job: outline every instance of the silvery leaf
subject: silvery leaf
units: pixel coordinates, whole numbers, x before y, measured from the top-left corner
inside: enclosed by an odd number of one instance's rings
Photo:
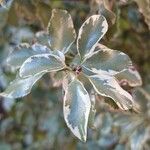
[[[70,47],[73,43],[75,41],[76,35],[72,20],[72,19],[69,13],[65,10],[53,9],[52,11],[52,15],[50,21],[49,20],[48,30],[50,37],[50,46],[52,49],[53,50],[59,50],[63,52],[64,53],[68,52],[68,51]]]
[[[37,43],[31,46],[29,44],[25,43],[23,44],[22,44],[15,48],[10,54],[7,59],[7,63],[13,67],[18,68],[20,67],[25,60],[31,56],[38,54],[48,53],[50,52],[50,48],[49,50],[46,46],[43,46],[39,44],[37,44]]]
[[[90,99],[88,93],[81,82],[79,80],[75,79],[70,83],[69,84],[67,88],[65,88],[64,104],[63,108],[64,112],[64,117],[67,125],[76,137],[77,136],[80,140],[85,141],[86,141],[87,133],[87,129],[88,121],[90,110],[91,104]]]
[[[65,64],[62,60],[60,56],[59,58],[58,56],[51,53],[52,54],[41,54],[32,56],[25,61],[21,67],[19,71],[20,76],[23,77],[29,77],[34,75],[37,74],[44,72],[45,73],[52,71],[56,71],[60,70],[64,68]]]
[[[103,72],[104,73],[108,73],[112,75],[114,75],[128,68],[132,65],[132,63],[130,59],[125,53],[115,50],[110,49],[104,46],[101,46],[100,44],[100,48],[98,45],[97,50],[98,48],[100,49],[94,52],[88,57],[86,59],[83,63],[82,65],[88,69],[89,70],[95,73]]]
[[[36,33],[35,37],[38,43],[40,43],[40,44],[49,46],[49,44],[48,44],[50,40],[50,37],[47,32],[43,31],[40,31]]]
[[[131,86],[133,87],[137,86],[141,86],[142,84],[142,80],[140,75],[136,69],[128,68],[130,69],[125,69],[125,70],[115,75],[116,78],[121,82],[125,81],[126,82]]]
[[[19,98],[25,96],[31,92],[31,89],[32,87],[35,83],[36,82],[42,77],[44,73],[40,73],[40,74],[32,76],[28,78],[21,78],[18,76],[15,80],[11,82],[3,93],[0,93],[0,96],[2,96],[10,98]]]
[[[109,97],[113,99],[120,108],[124,110],[131,109],[133,105],[133,100],[131,95],[123,89],[122,89],[118,83],[115,78],[109,75],[104,74],[101,74],[97,75],[89,76],[89,79],[93,86],[93,87],[97,93],[103,96]]]
[[[77,40],[77,48],[78,52],[82,59],[86,57],[86,55],[88,55],[93,52],[98,42],[104,35],[107,32],[108,26],[106,19],[103,16],[99,15],[94,15],[90,17],[83,23],[83,24],[79,30],[79,32]]]

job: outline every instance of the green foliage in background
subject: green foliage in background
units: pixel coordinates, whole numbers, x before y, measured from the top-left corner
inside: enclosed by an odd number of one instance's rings
[[[0,149],[11,149],[15,150],[26,149],[94,149],[114,149],[118,150],[127,149],[149,149],[150,145],[149,140],[149,112],[150,88],[148,83],[149,79],[149,68],[150,64],[148,60],[150,56],[149,50],[150,46],[148,41],[149,37],[148,22],[148,9],[143,10],[143,6],[149,2],[145,0],[143,3],[128,1],[112,1],[110,2],[101,0],[85,1],[48,1],[50,0],[39,1],[30,0],[24,1],[15,0],[13,1],[2,1],[0,11],[0,31],[1,36],[0,41],[0,61],[1,65],[0,72],[0,86],[1,90],[0,113]],[[82,143],[72,135],[67,126],[70,128],[74,135],[83,141],[87,139],[86,143]],[[139,71],[143,80],[143,87],[133,88],[142,84],[141,78],[138,72]],[[127,53],[135,64],[131,63],[130,58],[124,53]],[[98,43],[107,30],[107,33],[102,40]],[[119,49],[124,51],[122,52],[111,49]],[[31,93],[32,86],[40,79],[33,88]],[[13,80],[16,76],[15,80],[9,84],[8,83]],[[24,98],[19,98],[26,95],[28,95]]]

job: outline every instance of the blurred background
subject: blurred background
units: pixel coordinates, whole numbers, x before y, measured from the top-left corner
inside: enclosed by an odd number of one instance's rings
[[[94,122],[94,129],[88,129],[88,135],[87,142],[85,143],[80,142],[70,131],[67,127],[63,118],[61,78],[58,76],[46,74],[34,87],[29,95],[21,99],[8,99],[0,97],[0,150],[83,150],[149,150],[150,148],[150,1],[148,0],[0,0],[0,91],[3,91],[11,80],[15,78],[15,70],[6,64],[7,55],[12,51],[14,47],[20,43],[25,42],[31,43],[34,42],[35,33],[39,31],[46,30],[48,22],[50,18],[52,9],[57,8],[66,9],[71,15],[73,19],[76,32],[78,32],[79,28],[89,15],[101,13],[105,16],[109,24],[109,29],[106,35],[100,42],[110,48],[122,51],[129,55],[140,74],[143,81],[143,85],[137,88],[125,87],[133,96],[141,106],[142,112],[138,114],[132,111],[126,112],[121,112],[114,104],[110,104],[102,97],[98,95],[95,96],[96,102],[96,110],[97,110]]]

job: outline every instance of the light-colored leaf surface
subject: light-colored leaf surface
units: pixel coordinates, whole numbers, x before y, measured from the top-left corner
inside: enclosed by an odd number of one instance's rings
[[[18,68],[20,67],[25,60],[31,56],[38,54],[47,53],[51,52],[50,51],[50,49],[49,49],[45,46],[43,46],[39,44],[37,44],[37,43],[31,46],[30,45],[25,43],[26,44],[22,44],[15,48],[10,54],[7,59],[7,63],[13,67]]]
[[[64,102],[64,107],[63,105],[64,113],[64,117],[67,125],[76,137],[77,136],[80,140],[85,141],[86,141],[87,133],[88,118],[89,116],[91,104],[90,99],[88,93],[81,82],[79,80],[75,79],[69,84],[68,89],[67,87],[65,91]]]
[[[51,54],[56,55],[58,58],[59,56],[59,58],[64,64],[65,60],[65,56],[61,51],[55,50],[56,51],[52,51]]]
[[[131,95],[120,87],[120,86],[114,77],[104,74],[100,74],[98,75],[94,75],[89,77],[89,79],[93,86],[96,92],[101,95],[104,96],[112,98],[120,108],[124,110],[128,110],[128,109],[132,108],[133,104],[133,100]]]
[[[20,72],[19,73],[21,77],[27,77],[32,76],[36,74],[38,74],[42,72],[45,72],[56,71],[60,70],[64,68],[65,64],[60,57],[57,56],[59,55],[49,54],[38,54],[40,55],[36,55],[32,56],[26,60],[23,64],[20,69]]]
[[[30,93],[32,87],[35,83],[37,81],[42,77],[44,73],[40,73],[40,74],[27,78],[21,78],[18,76],[15,80],[11,82],[3,93],[0,93],[0,96],[2,96],[10,98],[19,98],[25,96]]]
[[[148,103],[150,102],[150,93],[149,92],[144,89],[146,88],[139,87],[138,88],[134,88],[132,91],[132,95],[134,99],[139,105],[137,106],[139,106],[139,110],[140,110],[145,113],[147,112],[145,111],[147,111],[149,107]]]
[[[50,37],[50,47],[54,50],[59,50],[63,52],[64,53],[68,52],[68,51],[70,47],[73,43],[75,41],[76,35],[72,20],[71,16],[70,15],[66,10],[54,9],[52,11],[52,15],[50,21],[49,20],[48,30]]]
[[[150,131],[147,127],[147,129],[144,127],[140,127],[142,128],[139,128],[135,131],[134,132],[130,137],[130,142],[131,150],[141,150],[147,139],[148,140],[149,139],[149,135]]]
[[[96,46],[96,45],[98,42],[104,35],[107,31],[108,29],[108,25],[106,20],[103,16],[99,15],[94,15],[90,17],[83,23],[83,24],[79,30],[79,32],[77,40],[77,48],[78,52],[82,59],[87,55],[88,55],[88,54],[93,52]]]
[[[100,44],[100,49],[94,52],[88,57],[87,58],[83,64],[83,66],[90,70],[91,71],[95,73],[101,72],[108,73],[112,75],[114,75],[124,70],[125,69],[129,68],[132,64],[131,60],[130,59],[125,53],[115,50],[110,49],[104,46],[101,46]]]
[[[37,54],[50,53],[51,51],[48,47],[37,43],[36,43],[31,46],[31,47],[34,53],[34,55]]]
[[[95,129],[95,125],[94,124],[96,112],[95,103],[96,98],[95,97],[95,93],[92,91],[90,95],[91,105],[90,114],[89,115],[88,126],[91,128]]]
[[[7,10],[9,10],[12,4],[13,0],[0,0],[0,7],[2,7]]]
[[[127,69],[115,75],[115,76],[120,82],[124,82],[124,81],[128,83],[129,85],[133,87],[137,86],[141,86],[142,84],[142,80],[139,73],[137,72],[139,71],[130,68],[128,69]]]
[[[16,68],[19,68],[25,60],[29,57],[33,55],[33,52],[31,48],[28,44],[22,44],[24,45],[19,45],[19,47],[16,47],[10,54],[7,59],[7,63],[12,66]]]
[[[35,37],[38,43],[40,43],[40,44],[49,46],[49,44],[48,44],[50,40],[50,37],[47,32],[43,31],[40,31],[36,33]]]

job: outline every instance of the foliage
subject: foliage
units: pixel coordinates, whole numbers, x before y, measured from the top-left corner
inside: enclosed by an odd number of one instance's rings
[[[5,66],[4,72],[9,72],[9,68],[12,72],[17,72],[16,79],[7,86],[6,90],[1,95],[5,101],[12,105],[10,102],[15,103],[14,98],[18,98],[29,94],[24,101],[17,103],[10,113],[10,118],[3,119],[2,127],[5,127],[5,120],[7,125],[5,129],[1,129],[3,137],[9,129],[13,131],[18,125],[20,131],[17,135],[22,137],[16,137],[14,135],[8,140],[9,144],[13,139],[18,142],[17,146],[13,144],[13,149],[21,149],[22,145],[31,149],[42,149],[46,148],[51,149],[56,146],[56,150],[62,148],[62,143],[66,143],[63,148],[66,149],[73,149],[69,146],[77,146],[78,149],[90,149],[94,146],[97,149],[126,148],[137,149],[141,149],[148,139],[148,124],[146,129],[142,129],[142,123],[147,121],[143,116],[132,113],[120,113],[120,109],[126,110],[133,109],[130,111],[143,111],[130,89],[127,88],[138,86],[142,84],[141,78],[138,72],[133,65],[129,57],[125,53],[113,50],[103,45],[98,43],[107,30],[107,18],[109,25],[113,24],[114,15],[110,7],[108,8],[106,3],[100,3],[100,12],[102,15],[96,14],[92,11],[90,16],[80,27],[77,38],[74,30],[78,30],[79,25],[77,25],[75,20],[75,29],[71,17],[67,11],[60,9],[56,9],[52,10],[51,18],[48,24],[49,16],[44,17],[49,8],[53,3],[36,1],[38,2],[28,1],[23,5],[18,1],[14,1],[10,9],[3,9],[6,15],[10,11],[15,13],[15,9],[19,6],[22,10],[21,18],[28,17],[20,24],[38,24],[40,21],[40,28],[43,29],[48,25],[48,30],[35,33],[27,27],[12,29],[10,26],[11,31],[7,31],[6,35],[12,34],[5,43],[1,41],[3,49],[2,54],[6,57],[9,48],[14,49],[9,55],[7,59],[9,66]],[[105,38],[102,39],[102,43],[107,44],[111,47],[123,49],[119,44],[123,41],[123,35],[122,31],[130,29],[129,25],[116,24],[119,29],[115,35],[111,44],[111,40],[107,40],[107,36],[113,31],[115,26],[111,27]],[[63,105],[64,117],[67,125],[76,136],[83,141],[86,141],[87,131],[87,126],[94,129],[97,128],[96,132],[89,130],[89,136],[87,144],[74,142],[74,138],[69,138],[69,133],[63,123],[61,105]],[[122,125],[121,120],[126,117],[124,128],[129,125],[133,126],[130,131],[125,134],[120,131]],[[41,79],[37,86],[33,88],[33,94],[30,94],[31,89],[35,82]],[[18,20],[14,21],[9,16],[7,20],[11,24],[18,23]],[[62,102],[61,88],[60,87],[63,83],[64,101]],[[22,38],[20,34],[16,35],[16,31],[26,33]],[[139,123],[136,127],[136,132],[134,132],[134,125],[135,120]],[[103,100],[113,106],[110,108]],[[16,45],[12,48],[9,41]],[[121,3],[117,3],[118,7],[122,7]],[[119,109],[114,113],[114,107]],[[129,41],[125,41],[126,45],[130,44]],[[69,4],[64,4],[63,8]],[[2,29],[7,27],[2,25]],[[12,80],[12,75],[8,77]],[[24,127],[29,128],[24,131]],[[1,145],[6,145],[3,141]],[[29,42],[27,43],[20,44],[22,42]],[[136,120],[132,118],[141,118]],[[61,120],[63,125],[59,124]],[[7,83],[2,86],[6,87]],[[120,120],[119,124],[115,123]],[[38,117],[38,121],[34,120]],[[127,138],[129,134],[131,138]],[[43,99],[42,104],[40,99]],[[8,101],[6,97],[10,98]],[[14,118],[18,116],[15,121]],[[58,99],[60,104],[57,103]],[[36,12],[36,18],[34,12]],[[53,125],[55,123],[55,129]],[[25,136],[21,136],[25,133]],[[44,127],[41,126],[43,123]],[[69,141],[67,142],[68,137]]]
[[[89,95],[87,91],[84,86],[79,79],[81,72],[83,77],[88,79],[91,83],[96,92],[101,95],[112,98],[121,109],[125,110],[133,108],[134,109],[135,105],[131,95],[122,89],[114,77],[114,75],[118,74],[123,71],[132,67],[131,59],[124,53],[118,51],[114,51],[102,45],[97,45],[99,40],[101,39],[108,29],[108,25],[106,19],[101,15],[93,15],[86,20],[81,27],[78,34],[77,41],[77,55],[74,57],[79,57],[78,62],[72,63],[72,66],[65,64],[65,54],[69,51],[71,46],[75,40],[76,36],[71,17],[66,10],[58,10],[54,9],[48,26],[48,30],[50,39],[46,42],[51,46],[47,47],[46,45],[41,45],[37,43],[31,46],[25,45],[19,47],[19,53],[17,48],[10,54],[7,60],[8,64],[15,68],[20,68],[17,75],[16,79],[11,83],[1,95],[2,96],[10,98],[19,98],[26,95],[30,92],[32,87],[38,79],[39,80],[46,72],[61,71],[65,71],[64,74],[66,73],[64,89],[65,93],[64,98],[64,102],[63,106],[64,112],[64,117],[66,122],[68,126],[75,135],[81,140],[86,141],[88,120],[90,112],[91,104]],[[90,71],[92,75],[90,75],[83,69]],[[98,50],[94,51],[95,47]]]

